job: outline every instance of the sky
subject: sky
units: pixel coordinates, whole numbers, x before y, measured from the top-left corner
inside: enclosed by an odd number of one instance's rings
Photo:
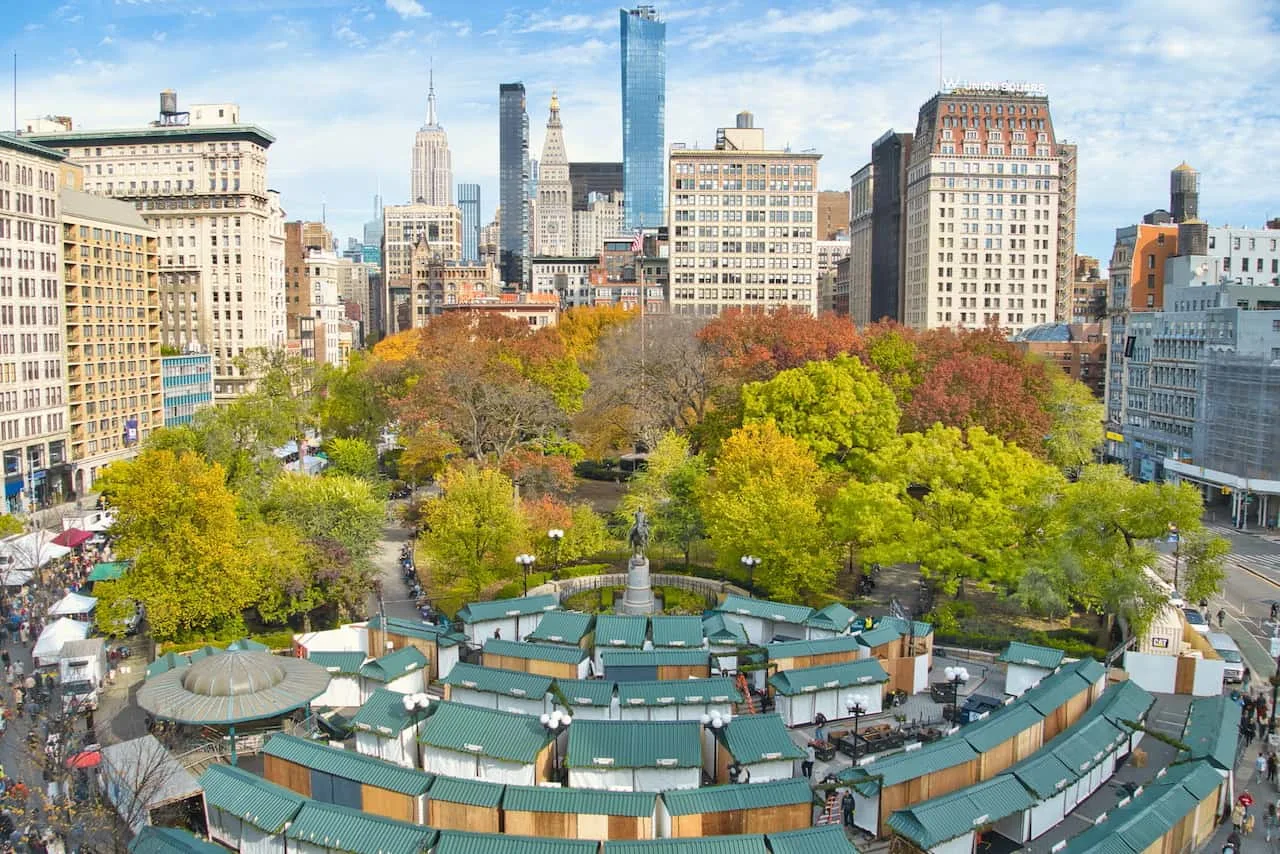
[[[847,190],[850,176],[869,159],[870,144],[887,130],[914,131],[918,109],[939,88],[939,63],[946,78],[1044,82],[1058,138],[1079,144],[1078,251],[1108,261],[1116,227],[1131,224],[1152,208],[1168,207],[1168,170],[1184,160],[1201,170],[1201,217],[1215,224],[1255,225],[1280,214],[1280,105],[1280,0],[1081,0],[1077,2],[866,2],[771,0],[652,0],[667,23],[667,142],[709,145],[740,109],[752,110],[769,146],[820,151],[820,186]],[[338,237],[359,236],[379,190],[387,203],[408,202],[410,155],[415,130],[425,121],[428,68],[433,66],[441,122],[449,134],[456,182],[481,183],[484,221],[490,221],[497,200],[499,83],[521,80],[527,88],[532,157],[539,158],[551,91],[558,90],[569,160],[621,160],[619,25],[617,5],[567,0],[521,5],[447,0],[6,0],[0,35],[7,59],[17,52],[17,116],[71,115],[78,130],[138,126],[157,117],[159,90],[174,87],[182,105],[228,102],[241,104],[241,119],[274,134],[268,172],[290,219],[325,218]]]

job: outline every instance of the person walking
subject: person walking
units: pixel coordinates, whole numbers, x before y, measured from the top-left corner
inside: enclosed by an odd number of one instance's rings
[[[1217,620],[1219,629],[1223,628],[1225,617],[1225,611],[1220,608],[1217,613]]]
[[[1270,753],[1267,759],[1267,780],[1273,784],[1277,782],[1277,775],[1280,770],[1280,762],[1275,753]]]
[[[1231,821],[1234,832],[1238,833],[1242,831],[1245,817],[1245,810],[1244,805],[1238,800],[1231,810]]]
[[[846,791],[841,801],[843,825],[846,827],[853,827],[854,823],[854,799],[851,791]],[[1243,822],[1243,815],[1241,819]]]
[[[801,764],[802,775],[806,778],[811,778],[816,759],[816,750],[811,742],[805,749],[805,758]]]
[[[1264,818],[1264,838],[1266,843],[1270,844],[1272,840],[1277,834],[1277,830],[1280,829],[1280,815],[1277,815],[1276,803],[1270,803]]]

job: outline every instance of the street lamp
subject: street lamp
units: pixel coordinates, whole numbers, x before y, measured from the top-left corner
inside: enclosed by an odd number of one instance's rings
[[[719,740],[714,734],[726,727],[732,720],[731,713],[723,713],[718,710],[712,710],[711,712],[702,714],[700,721],[704,727],[710,727],[713,731],[713,758],[712,777],[714,781],[718,771],[718,748]],[[731,778],[730,782],[735,781]]]
[[[1179,584],[1180,544],[1180,533],[1178,527],[1172,523],[1169,523],[1169,527],[1170,535],[1173,539],[1175,544],[1175,550],[1174,554],[1175,560],[1173,583],[1174,590],[1177,591]]]
[[[748,585],[751,589],[751,591],[754,595],[754,569],[762,562],[760,558],[752,555],[745,555],[740,558],[741,564],[748,569],[749,576]]]
[[[528,593],[527,577],[530,568],[534,563],[536,559],[533,555],[527,553],[523,553],[516,556],[515,561],[522,567],[523,583],[523,592],[527,597]]]
[[[431,703],[431,698],[426,693],[414,692],[403,696],[402,701],[405,711],[413,716],[414,726],[413,732],[414,754],[414,768],[421,768],[423,763],[418,748],[418,731],[421,718]]]
[[[958,694],[961,685],[967,682],[969,678],[969,674],[966,668],[958,666],[953,667],[949,666],[944,669],[944,673],[947,679],[952,685],[953,701],[953,723],[960,724],[959,717]]]
[[[846,709],[848,713],[854,720],[853,747],[853,754],[852,759],[854,764],[857,764],[858,752],[858,735],[860,718],[867,712],[866,708],[853,693],[846,695],[845,702]]]
[[[562,529],[552,528],[547,534],[553,545],[553,563],[552,578],[558,581],[558,574],[560,566],[560,547],[565,534]]]
[[[556,709],[549,714],[545,713],[540,716],[541,725],[552,735],[553,758],[552,775],[552,782],[559,782],[558,738],[560,733],[566,731],[573,721],[569,714]]]

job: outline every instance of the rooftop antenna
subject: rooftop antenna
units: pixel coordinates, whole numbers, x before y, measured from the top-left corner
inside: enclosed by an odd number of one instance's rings
[[[939,92],[944,88],[943,63],[943,33],[941,23],[939,26],[939,38],[938,42],[939,46],[938,55],[938,78]]]
[[[17,104],[17,93],[18,89],[17,78],[17,67],[18,55],[16,50],[13,55],[13,123],[15,136],[19,132],[19,128]]]

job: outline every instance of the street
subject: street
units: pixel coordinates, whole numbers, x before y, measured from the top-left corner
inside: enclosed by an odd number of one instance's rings
[[[411,598],[400,567],[400,553],[402,545],[409,540],[409,531],[397,520],[403,502],[389,502],[392,521],[388,521],[384,528],[374,560],[379,572],[382,594],[381,606],[389,618],[398,618],[419,621],[421,617],[415,601]],[[376,590],[370,597],[368,614],[372,616],[379,613],[380,605]]]

